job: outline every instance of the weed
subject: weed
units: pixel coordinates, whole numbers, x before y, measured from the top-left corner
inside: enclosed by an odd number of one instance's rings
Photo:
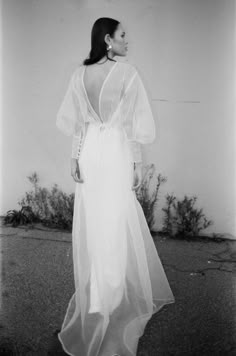
[[[166,207],[162,208],[165,214],[163,228],[162,232],[171,236],[181,236],[185,237],[192,236],[199,236],[200,231],[204,230],[209,226],[213,224],[213,221],[209,220],[206,218],[202,208],[200,209],[194,208],[197,198],[196,196],[188,197],[185,195],[183,200],[178,200],[174,195],[166,194]]]

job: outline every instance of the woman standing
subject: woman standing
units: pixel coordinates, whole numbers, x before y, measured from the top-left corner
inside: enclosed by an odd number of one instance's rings
[[[73,73],[66,93],[57,115],[57,126],[64,134],[73,136],[72,144],[71,174],[76,183],[73,220],[72,241],[75,291],[69,303],[61,330],[58,336],[63,348],[70,356],[127,356],[136,355],[138,343],[151,316],[165,305],[175,301],[151,235],[141,206],[136,197],[135,191],[141,183],[142,173],[142,159],[141,150],[142,144],[152,143],[155,138],[155,124],[145,89],[136,68],[131,64],[115,61],[114,56],[125,56],[127,51],[125,32],[121,23],[110,18],[99,18],[92,27],[90,56]]]

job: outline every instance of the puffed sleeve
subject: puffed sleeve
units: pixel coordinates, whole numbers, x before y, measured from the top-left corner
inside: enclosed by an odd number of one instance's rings
[[[135,141],[129,140],[129,146],[132,156],[132,161],[136,163],[141,163],[142,161],[142,148],[140,143]]]
[[[72,75],[69,82],[66,92],[57,113],[56,122],[56,126],[61,132],[67,136],[72,136],[72,146],[71,157],[78,159],[80,154],[81,146],[83,142],[85,130],[84,117],[80,97],[80,93],[76,85],[77,74],[76,70]]]
[[[130,148],[134,162],[142,162],[142,145],[151,143],[155,140],[156,136],[156,130],[155,123],[152,110],[146,89],[145,88],[142,80],[137,70],[134,70],[133,74],[129,81],[125,95],[123,105],[123,114],[125,118],[124,122],[124,126],[127,138]]]
[[[137,72],[134,79],[133,86],[135,93],[134,105],[133,110],[133,120],[132,131],[133,140],[142,144],[147,144],[151,143],[155,140],[156,134],[155,124],[152,111],[147,93],[143,83],[138,73]]]

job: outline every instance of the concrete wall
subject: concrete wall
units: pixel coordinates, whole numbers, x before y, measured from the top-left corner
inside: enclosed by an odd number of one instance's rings
[[[161,211],[166,193],[174,193],[179,199],[186,195],[198,197],[197,206],[202,208],[208,218],[215,222],[205,233],[221,233],[230,238],[236,238],[235,142],[235,34],[235,1],[231,0],[176,0],[136,1],[114,0],[107,1],[49,0],[4,0],[2,7],[3,51],[2,59],[3,67],[2,173],[1,180],[2,191],[1,214],[5,214],[8,209],[18,208],[17,202],[30,187],[27,177],[34,171],[38,172],[42,186],[50,187],[53,183],[57,183],[67,192],[73,192],[74,183],[70,175],[70,139],[62,135],[55,127],[56,113],[62,99],[72,72],[88,54],[90,47],[90,34],[92,25],[98,17],[107,16],[115,18],[122,22],[128,35],[129,49],[127,58],[117,60],[126,60],[136,65],[140,71],[151,97],[157,125],[157,139],[154,145],[145,147],[145,163],[155,163],[158,172],[167,177],[168,181],[161,188],[159,206],[157,213],[157,223],[159,229],[163,215]]]

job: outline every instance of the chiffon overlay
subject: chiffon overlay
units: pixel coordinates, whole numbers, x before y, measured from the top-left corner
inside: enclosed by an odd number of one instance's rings
[[[149,319],[166,304],[173,303],[175,300],[151,235],[141,206],[132,187],[133,181],[133,163],[142,161],[140,146],[154,142],[156,136],[155,125],[149,100],[141,78],[135,66],[124,62],[113,62],[103,79],[99,65],[91,67],[94,91],[86,90],[85,79],[87,66],[78,66],[72,75],[65,95],[58,112],[56,122],[57,126],[65,135],[72,136],[72,157],[78,158],[80,170],[84,183],[76,183],[73,220],[72,241],[75,292],[70,299],[60,333],[58,337],[65,352],[74,356],[127,356],[136,355],[139,340]]]

